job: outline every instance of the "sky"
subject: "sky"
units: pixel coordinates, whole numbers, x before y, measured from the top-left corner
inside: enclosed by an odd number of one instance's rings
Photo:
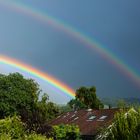
[[[15,10],[0,3],[0,55],[3,55],[11,57],[25,63],[51,75],[69,86],[75,90],[83,85],[89,87],[94,85],[97,89],[97,96],[104,98],[121,97],[139,97],[140,93],[140,85],[136,84],[133,80],[116,66],[105,58],[95,50],[90,48],[82,42],[66,32],[49,24],[44,23],[29,15]],[[109,50],[140,76],[140,66],[139,62],[140,58],[140,1],[134,0],[119,0],[115,1],[111,0],[90,0],[86,1],[82,0],[68,0],[70,1],[62,0],[61,1],[55,0],[7,0],[7,3],[12,4],[13,2],[23,4],[45,15],[50,15],[55,19],[75,29],[100,44],[104,48]],[[35,79],[43,90],[43,92],[47,92],[51,100],[57,103],[67,103],[71,98],[64,94],[57,93],[56,89],[44,81],[20,70],[4,64],[0,64],[0,73],[4,73],[7,74],[13,72],[20,72],[26,77]]]

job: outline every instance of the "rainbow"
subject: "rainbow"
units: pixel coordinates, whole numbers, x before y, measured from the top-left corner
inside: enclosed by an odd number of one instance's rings
[[[74,90],[69,87],[65,84],[59,81],[55,78],[46,73],[42,72],[41,71],[30,66],[14,59],[12,58],[6,57],[8,56],[2,56],[1,54],[0,59],[0,63],[8,65],[19,69],[23,71],[31,74],[32,75],[45,81],[51,85],[58,89],[70,97],[75,98],[75,94]]]
[[[81,43],[99,53],[99,54],[110,62],[130,79],[140,87],[140,76],[132,67],[128,66],[125,62],[115,55],[116,54],[110,51],[105,47],[92,38],[91,38],[88,36],[87,36],[73,27],[64,22],[61,21],[54,17],[53,17],[46,13],[42,13],[42,12],[37,10],[22,3],[6,0],[0,0],[0,5],[1,5],[8,8],[9,9],[15,11],[19,13],[22,13],[28,16],[33,18],[47,26],[48,25],[52,26],[57,29],[62,31],[73,37],[75,39],[79,40]]]

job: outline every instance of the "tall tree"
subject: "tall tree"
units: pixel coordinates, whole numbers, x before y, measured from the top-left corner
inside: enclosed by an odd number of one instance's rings
[[[76,98],[71,100],[68,104],[72,107],[74,107],[76,109],[89,108],[96,109],[103,108],[103,104],[101,102],[97,97],[96,92],[96,88],[93,86],[89,88],[85,87],[80,87],[80,88],[76,90]]]
[[[38,99],[39,89],[39,87],[37,83],[36,83],[31,79],[24,79],[24,78],[21,74],[17,73],[13,73],[15,74],[9,74],[8,76],[4,75],[0,75],[0,117],[3,118],[7,116],[11,116],[16,113],[18,115],[26,111],[27,115],[29,116]]]
[[[54,103],[50,102],[47,94],[44,94],[40,100],[39,99],[41,91],[38,84],[33,80],[24,78],[21,74],[17,73],[12,73],[14,74],[4,75],[0,75],[0,118],[4,118],[8,116],[12,116],[15,114],[21,116],[22,121],[26,122],[28,130],[32,130],[32,129],[40,133],[47,133],[50,128],[47,124],[47,122],[50,118],[51,119],[56,116],[59,112],[59,111],[57,107]]]

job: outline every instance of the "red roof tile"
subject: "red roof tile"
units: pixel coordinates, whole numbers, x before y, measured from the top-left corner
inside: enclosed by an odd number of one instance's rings
[[[79,126],[81,134],[84,135],[95,135],[100,128],[111,123],[114,117],[114,114],[118,111],[120,110],[118,109],[103,109],[99,110],[83,110],[68,112],[63,114],[56,118],[57,119],[52,120],[50,124],[52,125],[65,124],[74,124]],[[89,116],[90,117],[92,116],[96,116],[91,118],[92,119],[94,120],[89,120]],[[102,117],[104,118],[102,119],[99,118],[103,116],[107,116],[106,117]]]

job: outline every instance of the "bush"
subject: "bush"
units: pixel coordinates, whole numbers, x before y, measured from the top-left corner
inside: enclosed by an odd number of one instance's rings
[[[11,117],[4,119],[0,120],[0,135],[1,139],[7,135],[8,135],[7,137],[9,137],[10,140],[10,136],[11,138],[12,139],[17,139],[24,136],[25,131],[24,126],[25,125],[21,122],[19,117],[13,116],[15,117],[9,118]],[[8,139],[8,138],[5,138],[7,139]]]
[[[132,108],[128,111],[129,112],[124,111],[117,113],[114,119],[114,121],[108,128],[104,129],[102,133],[96,138],[99,140],[140,140],[140,109],[137,110],[137,111]]]
[[[3,133],[4,134],[0,134],[0,140],[11,140],[11,136],[9,134]]]
[[[46,136],[41,135],[31,132],[30,134],[29,132],[25,130],[25,124],[21,122],[20,118],[16,116],[12,117],[10,119],[10,117],[0,120],[0,140],[14,140],[12,139],[16,140],[14,139],[21,140],[53,140],[51,139],[47,139]]]
[[[56,140],[80,140],[80,132],[78,126],[72,125],[55,125],[57,126],[53,126],[54,130],[54,136]]]
[[[54,140],[50,138],[48,139],[45,137],[45,136],[33,133],[29,135],[24,139],[26,140]]]

